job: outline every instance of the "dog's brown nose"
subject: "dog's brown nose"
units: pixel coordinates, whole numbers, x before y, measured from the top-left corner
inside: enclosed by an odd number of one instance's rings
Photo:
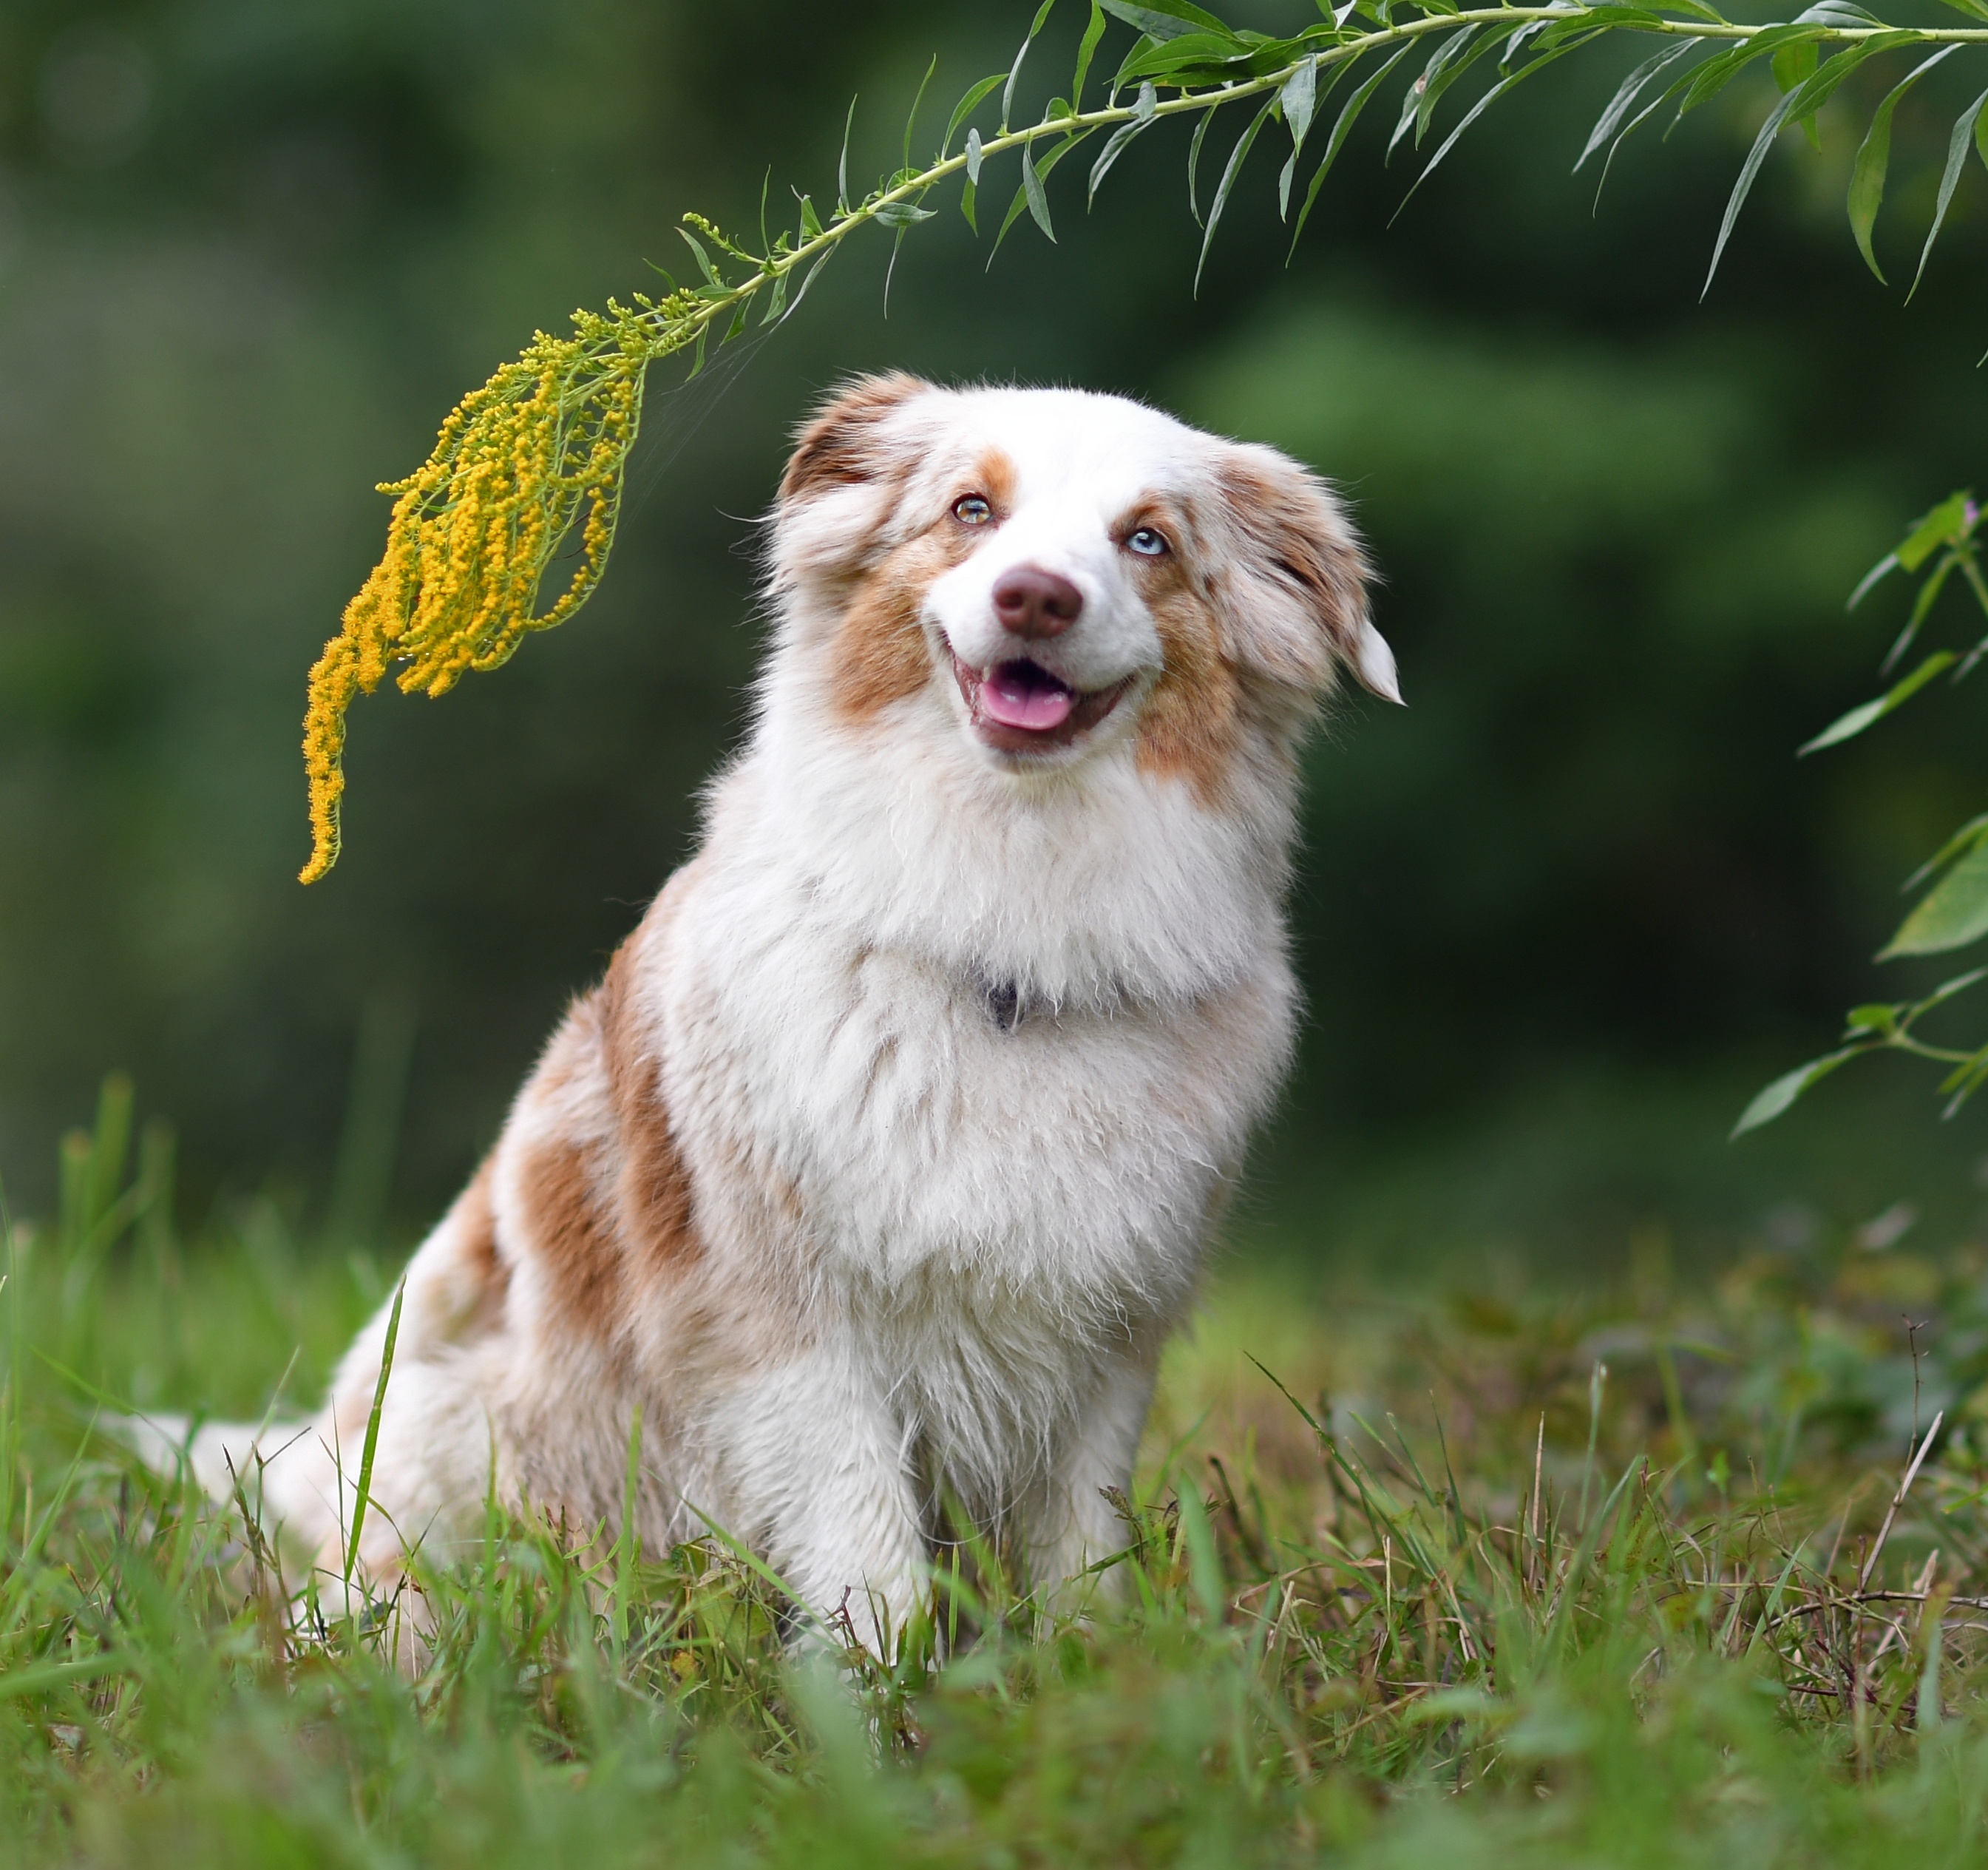
[[[1010,568],[996,583],[991,594],[997,617],[1006,630],[1027,639],[1043,639],[1061,634],[1078,619],[1083,604],[1082,593],[1070,580],[1037,566],[1026,564]]]

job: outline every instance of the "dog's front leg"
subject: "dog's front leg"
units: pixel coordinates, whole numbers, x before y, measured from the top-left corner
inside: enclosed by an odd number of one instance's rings
[[[903,1428],[894,1420],[876,1385],[846,1358],[824,1349],[769,1373],[732,1394],[715,1424],[715,1469],[725,1477],[736,1530],[747,1531],[812,1616],[813,1628],[800,1634],[803,1644],[818,1641],[847,1618],[859,1641],[881,1658],[891,1659],[925,1596],[927,1550]]]
[[[1057,1459],[1030,1540],[1031,1581],[1043,1591],[1046,1605],[1057,1609],[1078,1609],[1098,1594],[1115,1600],[1122,1588],[1122,1577],[1114,1568],[1094,1581],[1081,1577],[1088,1567],[1123,1550],[1131,1537],[1109,1494],[1128,1491],[1155,1379],[1155,1357],[1139,1346],[1114,1356],[1100,1374],[1090,1398]]]

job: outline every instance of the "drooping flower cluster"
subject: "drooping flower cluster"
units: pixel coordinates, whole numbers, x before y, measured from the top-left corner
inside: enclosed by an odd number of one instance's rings
[[[506,661],[526,634],[562,624],[585,602],[602,577],[615,529],[628,455],[637,431],[646,366],[668,344],[651,304],[633,312],[610,303],[607,313],[576,313],[573,337],[536,333],[529,347],[452,411],[428,459],[413,476],[379,489],[395,496],[385,553],[345,610],[342,626],[310,671],[304,742],[313,849],[299,880],[312,883],[330,870],[337,855],[346,710],[360,693],[373,692],[392,664],[401,690],[441,696],[468,669],[489,670]],[[577,524],[577,564],[550,607],[538,610],[541,583],[552,558]]]

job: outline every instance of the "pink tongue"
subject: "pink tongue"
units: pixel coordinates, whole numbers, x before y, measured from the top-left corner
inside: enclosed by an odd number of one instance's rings
[[[1046,731],[1060,725],[1075,706],[1076,696],[1070,689],[1045,681],[1038,675],[1009,664],[996,668],[984,681],[981,691],[982,705],[989,717],[1002,725],[1037,732]]]

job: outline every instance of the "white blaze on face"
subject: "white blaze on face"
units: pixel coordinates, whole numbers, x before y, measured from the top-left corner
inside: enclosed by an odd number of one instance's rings
[[[972,401],[972,434],[960,438],[967,459],[1000,459],[1013,475],[1006,498],[985,523],[987,536],[965,560],[934,581],[924,611],[959,661],[984,678],[984,706],[990,715],[1020,729],[1053,728],[1069,712],[1074,698],[1029,678],[1030,664],[1080,695],[1095,694],[1161,668],[1161,639],[1138,585],[1138,567],[1123,536],[1128,515],[1185,484],[1205,443],[1172,419],[1119,400],[1057,391],[987,392]],[[1036,571],[1067,583],[1081,602],[1077,618],[1052,636],[1021,635],[1004,620],[996,594],[1005,579]]]

